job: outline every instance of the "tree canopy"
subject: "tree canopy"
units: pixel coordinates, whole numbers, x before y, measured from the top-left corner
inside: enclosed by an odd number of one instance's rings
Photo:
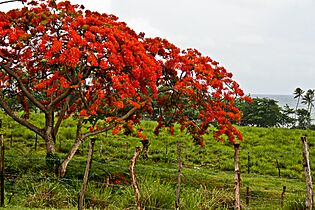
[[[0,105],[6,113],[19,123],[40,135],[46,142],[47,154],[55,154],[55,137],[63,120],[71,116],[78,119],[77,144],[73,146],[73,150],[87,137],[112,129],[113,134],[118,133],[126,125],[131,129],[144,113],[151,113],[158,108],[158,126],[155,130],[156,134],[160,128],[166,126],[173,128],[174,123],[179,123],[183,129],[187,129],[197,143],[202,144],[202,135],[206,133],[209,126],[218,128],[213,137],[221,139],[224,134],[233,144],[236,138],[242,139],[240,132],[230,122],[240,119],[240,111],[235,105],[236,101],[250,100],[232,78],[232,74],[209,57],[203,56],[196,50],[192,49],[182,50],[164,39],[160,38],[146,38],[143,33],[137,34],[124,23],[119,21],[115,16],[86,10],[80,5],[73,5],[69,1],[37,0],[27,0],[23,8],[0,13]],[[32,124],[28,119],[31,106],[45,115],[45,125],[40,126]],[[89,121],[91,128],[82,134],[82,123]],[[15,109],[17,102],[24,111],[23,116],[17,114]],[[9,103],[13,97],[16,103]],[[139,137],[146,139],[139,131]]]
[[[232,74],[209,57],[200,55],[202,54],[194,49],[181,50],[164,39],[158,38],[153,39],[149,38],[144,41],[149,52],[154,55],[161,65],[162,69],[162,76],[157,80],[157,84],[160,91],[156,105],[160,117],[158,119],[159,125],[155,130],[156,134],[160,128],[166,126],[172,127],[175,122],[179,123],[182,129],[187,128],[197,143],[202,144],[202,136],[207,132],[207,128],[211,125],[215,125],[218,129],[213,136],[220,139],[224,133],[233,144],[235,141],[235,137],[242,139],[241,134],[232,124],[231,122],[240,120],[240,111],[235,107],[235,103],[239,100],[245,100],[249,99],[244,94],[237,83],[232,78]]]

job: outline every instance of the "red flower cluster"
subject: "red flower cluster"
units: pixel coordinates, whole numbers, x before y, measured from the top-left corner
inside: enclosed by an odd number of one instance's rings
[[[223,67],[219,66],[217,62],[208,57],[203,56],[198,51],[193,49],[181,50],[166,40],[156,38],[154,39],[144,39],[147,50],[158,59],[163,71],[161,77],[156,81],[161,92],[158,94],[157,105],[160,116],[158,119],[159,123],[154,132],[158,134],[160,128],[167,126],[172,130],[174,123],[179,123],[182,130],[187,129],[191,134],[196,143],[203,145],[203,140],[202,136],[207,133],[210,126],[216,127],[217,129],[213,136],[217,139],[225,140],[221,135],[226,135],[231,143],[235,143],[236,138],[242,140],[241,133],[231,124],[240,120],[240,112],[235,105],[236,101],[249,100],[251,99],[245,96],[239,86],[232,78],[232,74]]]
[[[179,123],[191,133],[196,142],[202,144],[202,135],[206,133],[209,126],[214,125],[218,129],[214,136],[219,139],[224,133],[233,144],[236,138],[241,139],[241,134],[233,127],[232,122],[240,119],[240,112],[235,106],[236,101],[248,99],[235,81],[232,80],[232,75],[210,58],[203,56],[196,50],[192,49],[182,50],[162,38],[149,39],[145,38],[143,33],[138,35],[123,22],[119,22],[116,16],[89,11],[78,5],[73,5],[68,1],[57,2],[49,0],[27,0],[27,6],[19,10],[12,10],[6,13],[0,12],[0,88],[2,92],[12,91],[20,97],[22,106],[29,112],[28,104],[36,106],[46,113],[50,112],[59,112],[62,119],[74,114],[89,119],[93,125],[98,125],[97,130],[92,126],[90,133],[103,128],[96,123],[101,119],[110,119],[110,122],[120,122],[123,115],[136,108],[138,113],[151,112],[156,108],[151,105],[156,104],[160,111],[159,125],[155,130],[156,134],[163,126],[170,127],[170,132],[174,133],[174,123]],[[130,122],[137,122],[141,116],[137,113],[136,117],[127,117],[128,127],[133,128]],[[112,134],[118,133],[122,126],[118,123]],[[144,139],[147,138],[139,131],[138,136]]]

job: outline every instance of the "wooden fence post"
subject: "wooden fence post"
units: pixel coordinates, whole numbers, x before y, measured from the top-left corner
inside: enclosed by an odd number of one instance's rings
[[[248,165],[247,163],[248,170],[248,174],[250,174],[250,152],[248,152]]]
[[[100,156],[101,158],[103,155],[103,144],[101,142],[100,148],[100,152],[99,150]]]
[[[182,171],[183,163],[182,165],[181,152],[180,143],[181,142],[177,141],[177,145],[178,161],[178,176],[177,185],[176,196],[176,200],[175,207],[176,205],[176,210],[179,210],[180,208],[180,193],[181,183]]]
[[[234,144],[234,151],[235,149],[234,155],[234,159],[235,177],[235,188],[234,186],[235,194],[235,209],[239,210],[241,209],[240,194],[240,184],[241,180],[240,175],[240,144]]]
[[[89,145],[89,148],[87,161],[84,175],[83,180],[82,186],[79,194],[78,203],[78,210],[80,210],[84,209],[84,195],[87,188],[89,176],[90,175],[90,171],[92,163],[93,154],[94,148],[94,144],[96,139],[95,138],[91,138]]]
[[[281,171],[280,166],[277,158],[276,161],[276,166],[278,170],[278,177],[281,177]]]
[[[246,187],[246,203],[247,207],[249,207],[250,201],[250,191],[249,187]]]
[[[12,131],[12,127],[11,123],[9,123],[10,137],[10,149],[13,145],[13,140]]]
[[[218,164],[220,170],[221,168],[221,153],[219,149],[218,151]]]
[[[129,144],[130,143],[126,142],[126,152],[128,158],[129,150]]]
[[[150,143],[148,139],[144,139],[146,140],[141,140],[142,146],[143,146],[142,149],[143,147],[142,152],[143,150],[142,155],[143,159],[146,160],[148,159],[148,151],[150,150],[148,150]]]
[[[309,153],[307,140],[305,136],[304,136],[302,137],[301,138],[303,151],[302,156],[303,154],[303,164],[305,176],[306,182],[306,208],[307,210],[311,210],[313,207],[313,191],[312,180],[310,164],[309,157]]]
[[[34,148],[35,146],[35,151],[37,151],[37,150],[38,136],[36,132],[35,137],[35,143]]]
[[[285,193],[286,191],[286,186],[283,186],[283,190],[281,196],[281,208],[283,208],[284,204]]]
[[[4,207],[4,155],[5,157],[4,149],[5,151],[4,145],[4,141],[3,134],[0,134],[0,139],[1,143],[0,141],[1,147],[1,154],[0,169],[0,173],[1,189],[0,206],[3,207]]]
[[[168,162],[168,140],[165,145],[165,163]]]
[[[141,152],[141,148],[137,146],[134,154],[132,158],[131,158],[129,170],[130,170],[130,174],[132,182],[132,186],[134,190],[136,202],[137,208],[138,210],[142,210],[141,197],[140,191],[138,185],[136,177],[135,170],[136,161],[139,156]]]

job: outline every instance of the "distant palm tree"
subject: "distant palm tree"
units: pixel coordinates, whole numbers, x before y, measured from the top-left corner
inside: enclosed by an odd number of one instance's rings
[[[311,115],[312,109],[314,107],[315,95],[315,90],[309,89],[304,96],[303,95],[302,102],[303,104],[307,104],[307,109]]]
[[[301,97],[302,97],[305,91],[298,87],[298,88],[295,89],[294,94],[295,96],[293,97],[298,99],[295,111],[297,111]]]

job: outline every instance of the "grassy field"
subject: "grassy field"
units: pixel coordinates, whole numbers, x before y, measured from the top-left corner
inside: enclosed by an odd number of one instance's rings
[[[170,136],[167,131],[163,131],[158,137],[153,134],[155,123],[148,121],[141,121],[150,142],[149,156],[147,160],[140,158],[136,167],[144,206],[148,209],[174,209],[177,174],[177,164],[176,141],[181,142],[182,156],[184,165],[181,198],[181,209],[233,209],[234,191],[234,151],[229,142],[218,142],[210,136],[205,137],[205,148],[194,145],[189,135],[181,132],[175,127],[175,136]],[[244,209],[303,209],[305,198],[305,185],[302,164],[302,154],[300,137],[306,134],[310,145],[311,167],[315,164],[314,144],[315,140],[315,132],[306,130],[294,130],[279,128],[269,128],[240,127],[245,140],[241,144],[241,173],[242,182],[241,191],[242,205]],[[6,169],[5,192],[5,201],[6,207],[18,209],[71,208],[76,209],[78,193],[80,189],[85,166],[88,141],[84,143],[69,166],[68,171],[64,179],[58,179],[48,172],[45,161],[45,146],[43,140],[39,136],[35,152],[35,134],[12,121],[2,113],[0,115],[3,120],[3,127],[1,131],[5,135],[6,153],[5,161]],[[88,190],[86,194],[86,205],[91,208],[102,209],[135,209],[133,193],[130,183],[128,167],[136,146],[142,146],[137,137],[120,135],[113,136],[109,133],[98,136],[95,147],[95,151]],[[56,145],[60,157],[64,157],[75,137],[75,122],[69,118],[62,126],[58,135]],[[44,124],[40,115],[32,115],[33,122],[39,125]],[[283,186],[287,186],[283,204],[281,208],[281,197]],[[246,205],[246,190],[248,186],[250,191],[249,205]],[[250,156],[250,172],[248,175],[248,156]]]

